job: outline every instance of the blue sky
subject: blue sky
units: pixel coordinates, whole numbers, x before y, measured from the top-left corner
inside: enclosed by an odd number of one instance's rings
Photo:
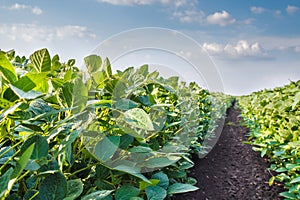
[[[51,54],[59,54],[63,60],[75,57],[78,61],[78,65],[82,65],[83,58],[91,53],[101,43],[111,37],[132,29],[147,27],[159,27],[178,31],[196,42],[209,53],[216,67],[223,82],[224,91],[231,94],[246,94],[260,89],[273,87],[285,84],[292,80],[300,80],[300,0],[245,0],[241,1],[231,0],[211,0],[207,1],[185,0],[74,0],[55,0],[49,1],[25,0],[21,1],[7,0],[0,0],[0,49],[5,50],[15,49],[19,55],[28,55],[38,49],[46,47],[50,50]],[[164,65],[174,66],[174,74],[184,71],[189,72],[189,68],[174,58],[166,59],[160,63],[163,57],[168,58],[165,54],[159,52],[139,51],[115,62],[116,66],[137,65],[149,62]],[[187,60],[193,56],[197,56],[193,49],[182,52]],[[158,34],[146,37],[154,38],[163,44],[164,39]],[[191,71],[184,76],[186,80],[196,79]],[[96,51],[101,56],[105,56],[105,45]],[[177,41],[173,42],[176,49]],[[181,49],[188,49],[187,45]],[[113,49],[118,47],[109,46]]]

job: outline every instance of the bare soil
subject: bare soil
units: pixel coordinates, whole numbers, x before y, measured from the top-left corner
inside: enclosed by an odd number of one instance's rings
[[[277,183],[272,186],[268,186],[269,179],[274,172],[270,172],[268,169],[269,164],[267,158],[261,158],[260,153],[253,151],[251,145],[243,144],[243,141],[247,141],[247,133],[250,131],[245,127],[241,126],[242,119],[241,119],[239,110],[233,106],[228,109],[224,127],[220,137],[217,143],[209,154],[200,160],[197,156],[192,156],[195,163],[194,168],[190,171],[189,176],[196,178],[198,182],[196,186],[200,188],[197,191],[174,196],[172,200],[258,200],[273,200],[284,199],[279,196],[279,193],[283,191],[283,186]]]

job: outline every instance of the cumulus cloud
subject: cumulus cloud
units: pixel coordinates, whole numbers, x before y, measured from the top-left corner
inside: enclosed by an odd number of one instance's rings
[[[177,11],[173,13],[173,17],[179,19],[179,21],[185,23],[189,23],[196,22],[203,23],[204,19],[205,19],[205,15],[203,11],[187,10],[183,10],[185,11]]]
[[[20,4],[16,3],[10,6],[3,6],[0,8],[14,11],[21,10],[30,10],[32,14],[39,15],[41,15],[43,13],[42,9],[36,6],[27,5],[25,4]]]
[[[287,13],[289,14],[293,14],[298,11],[299,8],[295,6],[289,5],[288,5],[286,9]]]
[[[52,27],[40,26],[36,24],[1,24],[0,27],[0,35],[2,38],[6,37],[11,40],[21,40],[26,42],[39,41],[52,41],[56,39],[62,39],[70,37],[85,38],[83,37],[94,38],[96,37],[94,34],[90,33],[87,27],[83,26],[69,25],[57,27]]]
[[[251,57],[263,57],[267,56],[260,44],[256,42],[251,44],[248,41],[244,40],[240,40],[235,44],[231,44],[229,43],[225,45],[220,44],[216,43],[204,43],[202,46],[206,51],[212,55],[230,58]]]
[[[224,10],[221,12],[215,12],[214,14],[208,15],[206,19],[207,21],[207,23],[211,24],[215,24],[221,26],[226,26],[232,24],[234,24],[236,21],[236,19],[232,18],[230,14],[226,11]]]
[[[252,6],[250,9],[251,12],[256,14],[260,14],[266,11],[265,8],[261,7]]]

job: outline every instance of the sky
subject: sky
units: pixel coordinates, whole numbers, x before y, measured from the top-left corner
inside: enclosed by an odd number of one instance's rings
[[[300,78],[300,0],[245,0],[241,1],[231,0],[120,0],[53,0],[49,1],[41,0],[0,0],[0,49],[6,51],[13,49],[20,55],[28,56],[35,51],[42,48],[48,48],[52,56],[58,53],[63,61],[73,58],[77,59],[77,65],[83,67],[83,60],[86,55],[95,54],[111,59],[114,70],[131,66],[139,66],[146,63],[150,64],[151,68],[160,71],[164,76],[178,75],[185,81],[195,81],[207,88],[235,95],[249,94],[254,91],[283,85]]]

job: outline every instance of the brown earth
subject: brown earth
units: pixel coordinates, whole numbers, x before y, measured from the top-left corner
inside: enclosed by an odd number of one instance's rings
[[[240,116],[240,111],[233,106],[228,109],[224,127],[220,137],[217,143],[209,154],[201,160],[196,156],[192,156],[195,163],[194,168],[190,171],[189,176],[196,178],[198,182],[196,186],[200,188],[197,191],[174,196],[173,200],[241,200],[271,200],[284,199],[279,196],[279,193],[283,191],[283,187],[277,183],[270,187],[268,184],[269,179],[274,172],[270,172],[268,169],[269,164],[265,158],[261,158],[259,153],[252,150],[251,146],[247,144],[243,144],[243,141],[247,141],[247,137],[248,129],[240,125],[242,120]]]

